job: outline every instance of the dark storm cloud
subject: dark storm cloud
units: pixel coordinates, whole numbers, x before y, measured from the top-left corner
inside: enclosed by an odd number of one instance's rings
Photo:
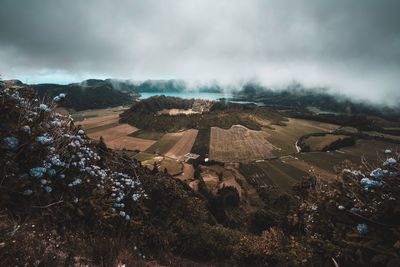
[[[227,0],[215,1],[207,0],[123,1],[40,0],[34,1],[0,0],[0,73],[6,78],[18,78],[29,81],[52,80],[74,80],[92,77],[117,77],[141,80],[149,78],[178,78],[203,82],[215,80],[225,84],[232,84],[249,80],[256,80],[267,85],[282,86],[295,80],[310,86],[315,85],[329,86],[333,90],[379,102],[398,103],[400,96],[400,20],[397,13],[400,8],[400,2],[388,0],[380,1],[371,0],[337,1],[305,0],[281,1],[250,0],[244,1]]]

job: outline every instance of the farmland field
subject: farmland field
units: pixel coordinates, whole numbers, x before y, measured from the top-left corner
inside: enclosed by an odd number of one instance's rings
[[[310,136],[304,139],[303,142],[305,146],[309,148],[309,151],[322,151],[333,143],[337,141],[342,140],[347,138],[349,137],[345,135],[341,135],[325,134],[327,135],[319,136]]]
[[[115,149],[140,150],[141,151],[145,150],[155,143],[157,141],[134,137],[131,137],[132,133],[138,132],[138,129],[130,125],[126,124],[118,124],[118,115],[115,114],[106,116],[90,118],[78,123],[78,125],[81,125],[85,130],[89,137],[98,141],[102,136],[108,148]]]
[[[112,115],[119,117],[119,114],[128,109],[130,107],[122,106],[121,107],[117,107],[101,109],[92,109],[79,111],[77,112],[73,110],[64,110],[61,112],[65,112],[71,114],[71,115],[76,122],[80,122],[90,118],[90,119],[98,117],[106,117]]]
[[[97,117],[86,119],[82,121],[76,122],[76,125],[80,125],[86,130],[91,130],[91,129],[107,125],[115,123],[118,123],[119,118],[118,114],[112,114],[114,115],[109,115],[105,116]]]
[[[283,162],[279,160],[270,160],[272,161],[267,161],[252,163],[247,164],[245,163],[240,164],[240,171],[243,175],[249,182],[249,183],[258,187],[273,187],[278,189],[283,192],[289,192],[294,184],[301,180],[303,177],[307,176],[307,172],[291,165]]]
[[[268,158],[272,157],[273,145],[266,140],[267,133],[260,131],[254,131],[240,125],[233,125],[230,129],[226,130],[216,127],[211,127],[210,147],[209,151],[210,155],[210,159],[223,162],[232,162],[245,161]]]
[[[107,146],[112,149],[118,149],[137,150],[143,151],[145,150],[155,143],[156,141],[138,138],[128,136],[125,136],[114,139],[110,141],[106,141]]]
[[[297,152],[295,144],[300,137],[304,135],[313,133],[330,132],[340,127],[337,125],[306,120],[298,119],[294,119],[290,118],[286,123],[285,121],[286,126],[274,125],[273,126],[274,129],[266,128],[262,128],[267,134],[268,132],[267,140],[275,146],[274,155],[279,156]]]
[[[300,153],[295,156],[305,161],[312,165],[316,166],[329,171],[333,171],[335,166],[341,163],[347,159],[355,164],[360,164],[362,159],[363,158],[371,164],[375,165],[381,162],[383,158],[388,157],[383,153],[387,149],[391,149],[394,153],[400,151],[400,145],[388,142],[369,140],[357,140],[355,145],[350,147],[342,148],[336,151],[326,152],[322,152]]]
[[[175,133],[168,133],[162,136],[158,141],[148,148],[145,152],[149,153],[164,154],[168,152],[180,139],[183,136],[184,132],[179,132]]]
[[[164,154],[167,156],[178,160],[183,161],[185,157],[184,156],[188,153],[190,153],[198,133],[198,130],[193,129],[189,129],[184,132],[182,136],[176,144],[166,153]]]
[[[105,141],[108,142],[118,138],[127,136],[129,134],[138,130],[138,129],[130,125],[126,124],[120,124],[120,125],[103,130],[94,132],[89,134],[89,137],[93,139],[98,140],[102,136]]]
[[[210,140],[210,129],[200,129],[198,132],[196,139],[192,148],[192,153],[198,154],[202,157],[208,157]]]
[[[143,130],[141,129],[129,135],[130,136],[144,139],[155,140],[159,140],[164,134],[165,133],[152,131]]]

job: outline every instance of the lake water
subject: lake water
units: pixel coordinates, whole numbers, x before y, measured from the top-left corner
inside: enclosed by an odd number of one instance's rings
[[[229,98],[233,96],[231,94],[202,92],[190,91],[184,91],[182,92],[161,92],[163,93],[157,92],[142,92],[140,93],[141,95],[140,99],[145,99],[153,96],[160,95],[170,96],[183,98],[188,99],[192,99],[192,98],[196,99],[211,100],[217,100],[221,98]]]
[[[193,99],[213,100],[217,100],[222,98],[226,98],[228,99],[233,97],[233,95],[228,93],[224,94],[225,93],[216,93],[204,92],[188,91],[184,91],[182,92],[161,92],[163,93],[157,92],[141,92],[141,96],[140,99],[145,99],[153,96],[160,95],[170,96],[183,98],[188,99]],[[246,104],[255,104],[258,106],[265,106],[265,104],[260,102],[237,101],[236,101],[229,101],[233,103]]]

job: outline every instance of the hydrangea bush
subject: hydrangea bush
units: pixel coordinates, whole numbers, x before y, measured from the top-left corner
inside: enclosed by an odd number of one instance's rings
[[[43,103],[32,96],[31,92],[8,88],[0,90],[1,108],[1,145],[2,163],[5,168],[3,186],[5,182],[8,189],[12,188],[13,192],[2,192],[2,194],[20,195],[17,199],[27,203],[37,201],[44,205],[58,200],[83,209],[78,205],[91,204],[94,197],[103,200],[101,210],[105,214],[109,213],[109,217],[117,217],[129,222],[136,215],[131,213],[136,203],[146,196],[134,168],[120,168],[116,165],[104,165],[100,156],[93,150],[94,144],[86,135],[83,129],[76,128],[71,118],[55,112],[56,104],[66,98],[66,94],[58,94],[51,103]],[[85,199],[85,203],[81,203],[80,199]]]
[[[305,232],[312,242],[320,246],[326,257],[331,257],[339,261],[367,266],[398,266],[400,262],[399,256],[400,242],[400,172],[399,155],[388,149],[385,152],[386,159],[382,160],[381,166],[372,167],[366,163],[360,168],[353,166],[344,169],[335,181],[322,181],[318,179],[310,178],[300,187],[302,202],[297,215],[301,220]]]

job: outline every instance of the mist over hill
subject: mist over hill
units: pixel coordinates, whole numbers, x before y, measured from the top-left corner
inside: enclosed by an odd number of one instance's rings
[[[48,96],[53,97],[61,92],[65,92],[70,94],[69,102],[65,103],[65,107],[81,110],[86,109],[112,107],[129,104],[140,96],[141,93],[153,93],[157,94],[182,93],[182,97],[185,97],[185,92],[225,93],[230,96],[224,100],[248,101],[252,102],[256,101],[272,107],[283,109],[300,109],[311,114],[324,114],[328,113],[337,115],[344,114],[348,115],[379,116],[391,120],[396,120],[400,114],[400,107],[395,105],[390,106],[352,97],[334,92],[328,88],[322,87],[306,87],[299,83],[294,82],[287,86],[278,88],[265,86],[256,82],[246,82],[242,84],[233,85],[229,86],[216,83],[193,84],[185,81],[172,79],[168,80],[149,80],[141,81],[114,79],[89,79],[81,82],[66,85],[54,84],[36,84],[32,85],[33,89],[37,91],[40,97]]]

